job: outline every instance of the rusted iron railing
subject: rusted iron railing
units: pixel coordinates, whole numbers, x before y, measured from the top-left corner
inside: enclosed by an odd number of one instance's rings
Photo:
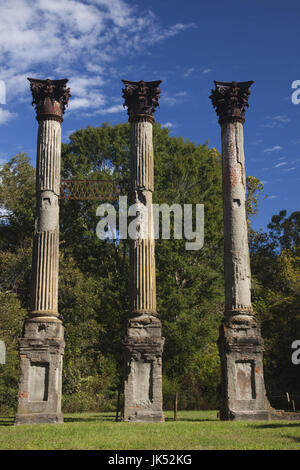
[[[119,183],[115,180],[61,180],[60,193],[60,199],[67,200],[98,200],[110,202],[114,202],[119,196],[120,192]]]

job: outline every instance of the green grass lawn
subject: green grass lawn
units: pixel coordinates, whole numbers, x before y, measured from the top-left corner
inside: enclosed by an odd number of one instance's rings
[[[55,425],[49,424],[13,426],[13,418],[0,417],[0,449],[29,450],[65,450],[69,449],[102,450],[177,450],[227,449],[244,450],[248,449],[275,450],[300,449],[300,421],[242,422],[219,422],[216,411],[180,411],[178,415],[178,421],[174,422],[172,418],[172,412],[165,412],[166,421],[162,423],[135,423],[115,422],[113,413],[64,414],[64,424]]]

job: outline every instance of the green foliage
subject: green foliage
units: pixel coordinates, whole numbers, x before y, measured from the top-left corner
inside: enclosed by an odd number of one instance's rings
[[[28,244],[24,249],[23,245],[14,247],[14,251],[6,250],[0,250],[0,289],[2,293],[12,293],[16,294],[25,308],[29,308],[30,298],[31,269],[32,253],[32,247]]]
[[[258,233],[252,240],[251,247],[252,256],[253,288],[253,304],[262,325],[262,334],[265,341],[265,377],[268,394],[272,396],[286,393],[299,394],[300,384],[299,372],[296,365],[292,364],[291,359],[292,352],[291,345],[293,341],[300,338],[300,222],[300,212],[294,212],[288,218],[285,211],[281,211],[278,215],[274,215],[269,226],[269,234]]]
[[[30,244],[33,232],[34,224],[35,200],[35,169],[30,165],[29,158],[26,154],[20,153],[14,157],[0,169],[0,208],[5,209],[5,213],[1,213],[0,224],[0,247],[8,248],[12,249],[21,244],[22,245]]]
[[[0,339],[6,343],[6,364],[0,364],[0,412],[4,414],[13,412],[17,402],[17,395],[19,376],[19,364],[18,339],[21,335],[23,323],[26,315],[26,311],[21,306],[20,302],[15,293],[0,292]]]
[[[258,213],[258,203],[263,189],[263,185],[258,178],[252,176],[248,176],[246,180],[247,190],[246,206],[246,210],[247,216],[249,220],[255,215]]]

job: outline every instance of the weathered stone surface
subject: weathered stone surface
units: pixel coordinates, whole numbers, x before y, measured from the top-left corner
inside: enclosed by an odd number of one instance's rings
[[[226,312],[233,311],[239,311],[251,312],[251,281],[250,264],[246,215],[246,189],[245,162],[243,146],[243,125],[239,122],[230,122],[222,124],[222,161],[223,195],[224,225],[224,248],[225,284]]]
[[[164,421],[162,409],[162,356],[164,340],[161,336],[161,325],[159,319],[150,315],[141,315],[141,318],[137,317],[129,320],[128,325],[127,334],[123,342],[123,346],[125,350],[125,378],[124,390],[125,398],[124,419],[132,421]]]
[[[20,344],[20,375],[19,390],[18,411],[15,420],[15,424],[54,423],[58,423],[63,421],[61,410],[62,361],[64,349],[64,330],[60,320],[54,318],[53,321],[43,321],[27,320],[25,324],[25,329],[23,337],[19,340]]]
[[[123,81],[126,87],[124,91],[125,103],[128,108],[131,125],[131,203],[140,208],[139,227],[135,239],[131,240],[130,254],[131,272],[130,286],[131,302],[131,316],[128,321],[126,338],[122,341],[125,353],[124,412],[124,419],[130,421],[163,421],[162,400],[162,355],[164,340],[161,335],[161,324],[156,311],[156,284],[155,261],[155,249],[152,206],[152,194],[154,187],[152,126],[154,121],[152,115],[158,103],[158,94],[157,87],[160,82],[131,82]],[[143,207],[147,208],[143,216]]]
[[[56,81],[30,79],[33,96],[37,111],[37,118],[39,122],[37,153],[36,178],[36,214],[33,251],[32,286],[32,302],[31,309],[24,325],[22,338],[20,340],[20,376],[18,410],[15,421],[16,424],[49,422],[57,423],[62,422],[61,405],[62,360],[64,349],[64,329],[58,313],[58,279],[59,257],[59,208],[61,153],[61,126],[62,116],[69,97],[69,89],[65,88],[66,80]]]
[[[240,82],[226,82],[214,81],[215,85],[215,90],[212,90],[212,94],[210,97],[219,117],[219,123],[228,122],[239,122],[243,123],[245,119],[244,117],[246,109],[249,107],[248,100],[250,93],[250,88],[254,81]]]
[[[222,379],[222,406],[220,412],[220,418],[226,420],[245,420],[268,419],[267,404],[265,394],[263,367],[263,343],[259,326],[254,316],[251,301],[251,278],[246,213],[246,188],[245,163],[243,137],[243,125],[245,111],[248,105],[249,88],[253,82],[232,83],[215,82],[216,88],[212,93],[211,98],[218,115],[221,126],[222,146],[223,209],[224,221],[224,262],[225,284],[225,313],[220,329],[218,344],[221,359]]]
[[[29,81],[33,99],[32,104],[35,105],[37,114],[37,120],[54,119],[61,121],[63,120],[63,115],[66,107],[67,107],[70,95],[70,89],[65,87],[69,79],[53,80],[48,79],[44,80],[31,78],[28,78]]]
[[[125,101],[124,106],[127,106],[129,116],[133,117],[137,115],[148,115],[152,116],[155,111],[155,108],[160,105],[158,101],[159,99],[160,90],[158,87],[162,81],[155,81],[147,82],[141,81],[137,82],[122,80],[125,86],[123,90],[123,97]]]
[[[263,341],[261,337],[260,329],[254,317],[245,315],[237,315],[229,317],[225,317],[220,327],[220,331],[218,345],[221,359],[222,381],[222,392],[223,398],[220,413],[220,418],[224,420],[244,420],[267,419],[268,415],[267,410],[263,374]]]

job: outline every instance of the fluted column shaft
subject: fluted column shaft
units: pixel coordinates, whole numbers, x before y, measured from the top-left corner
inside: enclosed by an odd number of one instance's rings
[[[36,106],[38,126],[36,177],[36,214],[33,247],[32,268],[32,287],[31,308],[24,324],[22,338],[20,338],[20,372],[18,410],[15,420],[15,424],[51,423],[63,423],[61,408],[62,382],[62,368],[64,348],[64,329],[58,313],[58,279],[59,257],[59,207],[61,152],[61,127],[62,117],[70,95],[69,91],[66,87],[67,80],[49,80],[29,79],[33,98],[33,102]]]
[[[37,153],[36,184],[36,189],[37,201],[33,256],[33,277],[32,300],[32,309],[31,316],[41,315],[52,316],[58,316],[58,278],[59,256],[59,202],[61,155],[61,124],[56,120],[50,118],[39,122]]]
[[[136,209],[132,215],[136,215],[136,231],[130,241],[130,279],[131,312],[127,324],[126,336],[123,340],[125,372],[124,385],[124,420],[129,421],[163,421],[162,400],[162,355],[164,340],[161,335],[161,323],[156,310],[156,285],[154,232],[152,206],[152,196],[154,185],[152,128],[154,120],[153,114],[158,103],[159,90],[158,85],[162,82],[131,82],[122,80],[125,85],[124,93],[125,104],[128,108],[129,120],[131,127],[131,191],[130,204]]]
[[[131,289],[132,311],[136,313],[143,313],[156,314],[156,284],[155,261],[155,245],[153,233],[152,193],[154,188],[152,128],[153,118],[150,116],[136,116],[131,123],[131,203],[146,207],[146,218],[141,218],[140,223],[140,236],[135,240],[131,240]]]

